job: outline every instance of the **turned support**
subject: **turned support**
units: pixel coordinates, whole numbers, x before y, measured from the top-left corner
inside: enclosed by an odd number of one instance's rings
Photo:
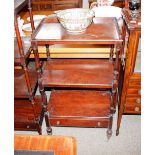
[[[109,140],[112,135],[112,130],[113,116],[113,111],[114,113],[113,104],[113,98],[111,95],[111,100],[110,104],[111,104],[110,108],[110,112],[109,121],[107,132],[107,139]]]
[[[107,139],[109,140],[111,138],[112,134],[112,128],[113,118],[113,114],[110,114],[109,123],[107,131]]]
[[[111,45],[110,51],[110,55],[109,60],[113,62],[114,50],[114,45]]]
[[[114,114],[116,111],[116,106],[118,102],[118,72],[116,71],[114,71],[113,76],[113,80],[114,78],[113,82],[112,93],[113,102]]]
[[[38,43],[34,42],[31,44],[33,45],[33,49],[35,57],[35,63],[37,68],[38,78],[38,84],[40,93],[42,98],[43,108],[42,113],[45,118],[46,128],[48,134],[52,134],[52,131],[51,126],[49,121],[49,117],[47,107],[48,103],[47,102],[47,98],[44,88],[42,84],[42,71],[41,66],[39,60],[38,49],[37,44]]]
[[[32,0],[28,0],[28,7],[30,19],[32,31],[32,33],[35,29],[33,17],[32,10]]]
[[[44,45],[46,46],[46,49],[47,61],[50,60],[50,55],[49,44]]]

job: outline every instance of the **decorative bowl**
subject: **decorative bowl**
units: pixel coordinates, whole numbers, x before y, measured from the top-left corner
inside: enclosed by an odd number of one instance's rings
[[[77,8],[73,8],[75,9],[68,9],[59,11],[55,14],[57,14],[57,17],[62,26],[69,32],[72,33],[80,33],[86,30],[86,29],[92,22],[93,18],[95,14],[93,13],[95,12],[89,9]]]

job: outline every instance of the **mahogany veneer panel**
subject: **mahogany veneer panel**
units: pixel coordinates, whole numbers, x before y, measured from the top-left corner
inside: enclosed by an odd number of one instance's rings
[[[66,126],[71,126],[90,127],[106,127],[108,126],[110,110],[110,94],[111,93],[102,91],[96,90],[52,90],[48,106],[49,116],[49,118],[51,125]]]
[[[32,0],[32,7],[34,11],[50,11],[67,9],[72,8],[77,8],[82,7],[82,0]]]
[[[29,94],[26,82],[25,73],[24,75],[24,70],[20,69],[15,69],[14,74],[14,94],[15,98],[28,98],[30,97]],[[29,73],[29,77],[32,90],[33,94],[34,93],[37,85],[37,72],[34,70],[29,70],[28,73]]]
[[[15,130],[33,130],[37,131],[38,130],[37,127],[39,123],[39,120],[41,116],[42,104],[41,96],[36,96],[34,99],[35,103],[33,108],[30,100],[26,99],[15,99],[14,102],[14,124]],[[37,115],[38,121],[38,123],[35,119],[34,110],[35,109]]]
[[[113,73],[113,64],[109,60],[99,59],[54,59],[52,60],[47,62],[46,66],[44,70],[42,78],[43,80],[43,85],[48,87],[52,86],[53,87],[69,87],[88,88],[110,88],[112,87]]]
[[[75,138],[74,138],[70,136],[44,136],[20,135],[15,135],[14,144],[14,148],[17,150],[45,150],[43,151],[49,150],[50,152],[50,150],[54,152],[54,155],[76,155],[76,142]]]

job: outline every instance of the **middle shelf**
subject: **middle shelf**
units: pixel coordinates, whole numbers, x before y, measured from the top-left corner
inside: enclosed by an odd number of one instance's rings
[[[113,66],[113,62],[108,59],[52,59],[49,61],[47,61],[42,77],[42,84],[46,87],[63,87],[82,88],[112,88],[113,76],[114,67]]]

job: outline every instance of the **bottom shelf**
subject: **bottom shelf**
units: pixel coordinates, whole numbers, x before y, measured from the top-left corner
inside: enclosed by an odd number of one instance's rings
[[[89,127],[108,127],[109,121],[110,109],[111,97],[110,92],[97,90],[53,90],[50,97],[48,107],[49,115],[49,119],[52,126],[70,126]]]

